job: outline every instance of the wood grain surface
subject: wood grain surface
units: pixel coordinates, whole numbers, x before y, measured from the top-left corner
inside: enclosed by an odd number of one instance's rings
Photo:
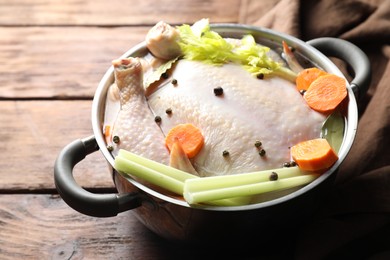
[[[92,135],[91,114],[91,101],[1,101],[0,112],[1,116],[0,121],[1,126],[0,133],[2,145],[0,152],[0,168],[3,172],[0,182],[3,192],[20,191],[32,191],[47,190],[54,191],[53,172],[54,161],[62,148],[73,140],[87,137]],[[88,188],[97,188],[114,187],[106,161],[98,150],[75,167],[75,177],[81,186]]]
[[[0,25],[8,25],[29,26],[33,25],[44,26],[53,26],[74,25],[81,26],[85,25],[98,26],[127,26],[152,25],[161,20],[174,24],[185,23],[191,23],[202,18],[209,18],[215,22],[238,22],[241,0],[193,0],[189,1],[185,0],[132,0],[128,1],[114,0],[107,1],[101,0],[96,1],[92,0],[84,0],[80,1],[72,0],[68,1],[48,0],[35,0],[31,1],[27,0],[14,0],[11,5],[7,0],[2,0],[3,4],[0,10]]]
[[[63,99],[92,98],[96,88],[102,76],[111,64],[112,60],[118,57],[133,46],[143,40],[149,27],[92,28],[88,27],[37,27],[0,27],[0,56],[5,62],[0,62],[0,77],[1,87],[0,98],[15,99],[38,98],[58,98]]]
[[[169,259],[172,255],[169,248],[164,241],[145,228],[131,213],[124,213],[112,218],[95,218],[79,214],[67,206],[58,195],[1,195],[0,200],[1,232],[0,241],[0,259],[7,259]]]
[[[24,259],[51,259],[55,260],[70,259],[74,260],[89,259],[93,260],[108,259],[172,260],[181,259],[191,260],[204,259],[275,259],[268,257],[269,251],[266,247],[259,250],[245,250],[245,248],[226,248],[220,245],[210,245],[206,247],[195,246],[162,239],[142,225],[131,212],[121,213],[117,216],[108,218],[96,218],[83,215],[68,207],[58,195],[26,194],[0,196],[0,214],[1,218],[0,227],[0,256],[1,260]]]

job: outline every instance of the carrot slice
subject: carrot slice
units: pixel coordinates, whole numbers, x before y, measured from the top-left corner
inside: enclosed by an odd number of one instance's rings
[[[313,68],[309,68],[305,69],[298,73],[296,80],[296,86],[299,91],[303,90],[307,91],[310,86],[311,83],[319,77],[325,75],[329,74],[328,73],[324,71],[314,67]]]
[[[339,159],[336,153],[331,147],[326,139],[319,138],[302,142],[295,145],[291,148],[291,155],[294,160],[302,170],[309,171],[317,171],[329,168]]]
[[[110,141],[111,137],[111,129],[110,125],[105,125],[104,127],[104,131],[103,131],[107,145]]]
[[[171,129],[166,136],[165,143],[170,151],[176,140],[178,140],[182,147],[188,158],[192,158],[197,155],[203,146],[204,142],[204,138],[199,128],[198,128],[191,124],[179,124]]]
[[[304,93],[304,98],[309,106],[313,109],[319,112],[328,113],[333,111],[344,99],[347,95],[346,80],[336,75],[332,74],[321,76],[312,82],[308,90]]]

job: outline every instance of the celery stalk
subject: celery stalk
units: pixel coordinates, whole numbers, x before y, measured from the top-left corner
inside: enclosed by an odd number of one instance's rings
[[[122,149],[118,152],[118,156],[127,159],[136,163],[144,166],[170,177],[183,182],[187,179],[192,178],[200,178],[197,176],[177,169],[157,162],[143,157]]]
[[[184,198],[189,204],[193,204],[211,201],[245,196],[249,196],[262,193],[279,190],[291,188],[307,184],[311,182],[319,176],[319,174],[310,174],[301,176],[282,179],[274,181],[269,181],[251,184],[234,186],[226,188],[222,188],[212,189],[196,192],[191,191],[187,185],[190,180],[185,181],[184,186]]]
[[[248,173],[238,174],[233,175],[215,176],[193,179],[186,181],[186,185],[188,189],[192,192],[196,192],[208,190],[213,189],[218,189],[225,188],[242,185],[253,184],[255,183],[269,181],[269,178],[272,172],[276,172],[278,175],[278,179],[294,177],[303,175],[305,173],[297,167],[286,167],[277,169],[261,171]]]
[[[115,169],[121,172],[135,176],[153,184],[180,195],[183,195],[184,181],[191,178],[198,178],[200,177],[179,170],[171,167],[151,160],[135,154],[125,150],[120,150],[117,157],[115,159]],[[222,206],[234,206],[247,204],[251,198],[235,198],[233,199],[226,199],[208,202],[209,205]]]
[[[289,69],[285,67],[281,67],[273,71],[272,75],[274,76],[278,76],[287,80],[291,82],[295,83],[297,75],[296,73]]]
[[[196,176],[171,167],[148,159],[130,152],[124,150],[120,150],[115,160],[114,168],[120,172],[126,173],[179,195],[184,195],[185,200],[189,203],[202,203],[219,206],[235,206],[247,204],[250,200],[250,196],[261,193],[294,187],[306,184],[316,178],[316,174],[301,175],[305,173],[297,167],[283,168],[271,170],[256,172],[233,175],[206,177],[200,178]],[[268,181],[269,177],[272,172],[277,172],[279,180],[275,181]]]
[[[152,169],[142,165],[136,163],[126,159],[118,155],[115,159],[115,163],[114,168],[121,172],[128,173],[145,181],[163,188],[174,193],[181,195],[183,194],[184,183],[181,181]]]
[[[251,198],[250,196],[246,196],[244,197],[240,197],[221,199],[222,200],[208,201],[202,203],[205,204],[215,206],[239,206],[246,205],[250,202]]]

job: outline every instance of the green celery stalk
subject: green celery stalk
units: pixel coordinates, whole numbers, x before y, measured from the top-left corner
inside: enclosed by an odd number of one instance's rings
[[[139,164],[124,158],[118,155],[115,159],[114,168],[118,171],[130,174],[143,180],[163,188],[174,193],[181,195],[183,194],[184,186],[183,182],[160,172]]]
[[[129,174],[163,188],[179,195],[183,195],[184,181],[191,178],[199,178],[199,177],[151,160],[135,154],[125,150],[120,150],[117,157],[115,159],[115,169],[123,173]],[[236,198],[232,199],[226,199],[207,202],[208,205],[223,206],[234,206],[247,204],[251,198]]]
[[[187,179],[192,178],[200,178],[197,176],[177,169],[157,162],[146,158],[135,154],[125,150],[121,149],[122,150],[119,150],[118,156],[127,159],[136,163],[142,165],[151,169],[159,172],[165,175],[175,179],[183,182]]]
[[[203,202],[203,204],[215,206],[239,206],[246,205],[250,202],[251,198],[252,197],[247,196],[245,197],[240,197],[221,199],[222,200],[209,201]]]
[[[193,192],[206,191],[204,190],[227,188],[235,186],[251,184],[268,181],[272,172],[276,172],[279,180],[280,179],[293,177],[300,176],[306,173],[299,169],[299,167],[286,167],[282,168],[255,172],[231,175],[217,176],[205,177],[194,179],[189,180],[184,183],[190,191]]]
[[[295,73],[291,70],[285,67],[281,67],[273,71],[272,75],[281,77],[291,82],[295,83],[297,75],[296,73]]]
[[[283,168],[271,170],[256,172],[233,175],[206,177],[202,178],[154,161],[124,150],[120,150],[115,160],[114,168],[120,172],[126,173],[179,195],[184,195],[185,200],[189,203],[203,203],[218,206],[235,206],[247,204],[250,200],[250,196],[264,192],[273,191],[290,188],[308,183],[314,179],[315,174],[306,175],[297,167]],[[272,172],[277,172],[279,180],[275,181],[268,181],[269,177]]]
[[[307,184],[311,182],[319,176],[319,174],[309,174],[307,175],[281,179],[274,181],[269,181],[251,184],[234,186],[230,187],[224,188],[211,189],[202,191],[194,192],[190,190],[187,184],[189,180],[185,181],[184,186],[184,198],[189,204],[193,204],[224,199],[228,198],[232,198],[245,196],[249,196],[262,193],[279,190],[291,188]]]

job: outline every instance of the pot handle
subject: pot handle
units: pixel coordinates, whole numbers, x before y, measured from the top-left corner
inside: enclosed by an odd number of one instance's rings
[[[360,99],[367,91],[371,81],[371,68],[370,63],[368,58],[362,50],[355,45],[345,40],[337,38],[323,37],[307,41],[307,43],[317,49],[321,52],[327,56],[339,58],[346,62],[351,66],[353,70],[355,75],[353,79],[350,84],[356,98]]]
[[[63,148],[55,162],[54,171],[54,178],[56,188],[63,200],[71,207],[77,211],[86,215],[97,217],[108,217],[115,216],[119,213],[131,209],[135,208],[141,205],[141,195],[138,193],[116,194],[96,194],[88,192],[78,185],[75,180],[72,172],[75,165],[81,161],[88,155],[98,150],[98,146],[95,137],[92,136],[81,140],[79,139],[74,141]]]

